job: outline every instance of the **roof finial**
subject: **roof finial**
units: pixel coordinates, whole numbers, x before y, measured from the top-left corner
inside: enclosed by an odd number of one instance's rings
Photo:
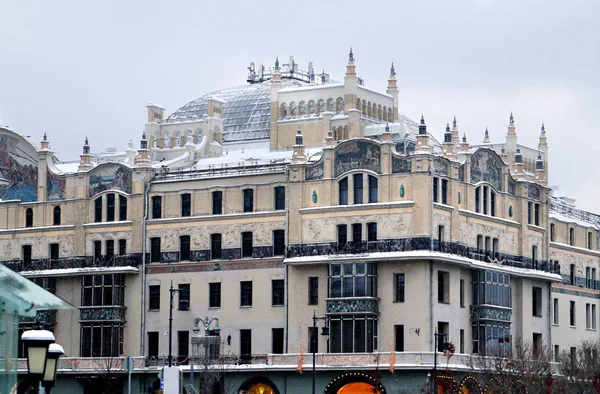
[[[44,132],[43,139],[43,141],[47,141],[47,136],[46,132]]]
[[[486,125],[485,134],[485,138],[489,138],[489,135],[488,128]]]
[[[142,139],[144,140],[148,139],[146,137],[145,129],[142,134]]]
[[[453,123],[453,128],[456,128],[457,126],[456,116],[454,116]]]
[[[544,122],[542,122],[541,129],[541,134],[545,134],[545,129]]]
[[[276,70],[279,70],[279,63],[278,56],[276,56],[275,67]]]
[[[352,47],[350,47],[349,57],[349,61],[352,62],[355,60],[354,57]]]
[[[425,122],[423,114],[420,121],[419,130],[418,134],[421,135],[427,135],[426,125]]]
[[[513,125],[514,124],[514,120],[512,111],[511,110],[510,117],[510,125]]]
[[[87,136],[86,136],[84,144],[85,146],[89,145],[88,138]]]
[[[394,64],[392,61],[391,66],[390,75],[393,76],[397,75],[396,74]]]
[[[423,114],[422,115],[422,116],[420,120],[420,124],[425,124],[425,122]]]
[[[450,133],[450,127],[448,122],[446,128],[446,133]]]
[[[467,141],[466,133],[463,133],[463,135],[462,142],[464,143],[468,142]]]

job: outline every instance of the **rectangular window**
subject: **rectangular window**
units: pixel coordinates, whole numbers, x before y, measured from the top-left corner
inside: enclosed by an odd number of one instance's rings
[[[355,243],[361,243],[362,241],[362,223],[355,223],[353,224],[352,225],[352,242]]]
[[[553,324],[558,325],[559,323],[559,299],[557,298],[553,298]]]
[[[560,349],[559,345],[554,345],[554,362],[559,362],[560,354]]]
[[[367,241],[369,242],[373,242],[377,241],[377,223],[367,223]]]
[[[253,212],[254,210],[254,190],[252,189],[244,189],[243,192],[243,212]]]
[[[187,217],[191,216],[191,194],[189,193],[183,193],[185,194],[181,194],[181,216],[183,217]]]
[[[347,236],[347,225],[343,224],[341,225],[337,225],[338,243],[340,245],[346,245],[348,241]]]
[[[127,250],[126,245],[127,244],[126,239],[119,239],[118,242],[119,251],[119,255],[121,255],[122,256],[127,254]]]
[[[378,202],[378,178],[370,175],[368,177],[369,197],[369,203],[374,203]]]
[[[586,329],[590,329],[591,327],[591,307],[590,303],[586,303]]]
[[[494,258],[499,258],[499,239],[497,238],[493,238],[492,242],[492,246],[493,250],[492,250]]]
[[[533,220],[533,204],[532,202],[528,202],[528,224],[532,224]]]
[[[448,180],[444,179],[442,179],[441,182],[441,202],[442,204],[446,204],[448,203],[447,196],[448,184]]]
[[[490,215],[494,217],[495,215],[495,202],[496,198],[495,195],[497,195],[493,192],[491,192],[490,195]]]
[[[480,195],[481,191],[481,187],[479,187],[475,189],[475,212],[479,213],[480,211],[480,199],[481,201]]]
[[[540,224],[540,204],[534,204],[534,224],[537,226],[541,225]]]
[[[275,354],[283,354],[284,352],[284,328],[273,328],[272,331],[272,353]]]
[[[49,257],[51,260],[55,260],[59,259],[59,245],[58,243],[54,243],[49,245]]]
[[[533,333],[532,342],[532,355],[534,359],[536,359],[540,357],[540,353],[542,349],[542,334],[540,333]]]
[[[339,190],[339,205],[347,205],[348,203],[348,177],[344,177],[346,178],[341,179],[338,184]]]
[[[274,188],[274,192],[275,210],[284,210],[285,208],[285,187],[283,186],[279,186]]]
[[[435,203],[439,202],[439,196],[438,198],[439,192],[439,178],[435,177],[433,177],[433,202]]]
[[[569,245],[574,246],[575,244],[575,237],[574,228],[570,228],[569,231]]]
[[[162,217],[162,197],[160,196],[153,196],[151,200],[152,204],[152,219],[158,219]]]
[[[394,294],[394,302],[404,302],[405,300],[405,275],[404,273],[400,273],[398,274],[394,274],[394,285],[395,289]]]
[[[179,310],[189,310],[191,298],[190,291],[190,284],[179,284],[178,287],[179,304],[178,307]],[[186,303],[181,301],[187,301],[187,306]]]
[[[464,354],[465,353],[464,342],[465,341],[464,336],[464,329],[460,329],[459,336],[459,352],[460,354]]]
[[[253,255],[253,233],[251,232],[242,232],[241,236],[242,240],[242,249],[241,253],[242,257],[252,257]]]
[[[592,245],[592,243],[593,239],[592,234],[593,233],[589,232],[588,233],[587,248],[591,250],[592,248],[593,243]]]
[[[438,321],[438,326],[437,333],[438,331],[438,336],[437,340],[438,340],[437,346],[438,352],[443,352],[444,348],[444,343],[450,342],[448,337],[449,333],[449,323],[447,322]]]
[[[308,305],[318,305],[318,277],[309,277],[308,280]]]
[[[94,241],[93,244],[94,251],[93,252],[93,256],[95,261],[100,261],[98,260],[102,259],[102,245],[101,241]]]
[[[487,186],[483,186],[483,204],[482,208],[483,214],[488,214],[488,193],[489,187]]]
[[[542,315],[542,288],[540,287],[534,287],[536,286],[532,287],[532,316],[539,317],[543,316]]]
[[[94,221],[97,222],[102,222],[102,197],[98,197],[94,202]]]
[[[444,226],[440,225],[438,227],[438,238],[440,245],[440,249],[441,247],[441,245],[444,241],[444,235],[445,231],[444,230]]]
[[[188,235],[182,235],[184,236],[180,236],[180,243],[179,247],[180,253],[180,261],[189,261],[190,259],[190,236]]]
[[[574,264],[570,264],[570,283],[571,285],[575,285],[575,266]]]
[[[160,308],[160,285],[150,285],[149,288],[149,310],[159,310]]]
[[[449,272],[442,271],[438,271],[438,303],[449,303],[450,298],[449,295]]]
[[[187,359],[189,355],[189,331],[178,331],[177,334],[178,351],[178,355],[177,359],[179,363],[187,363]]]
[[[353,176],[353,180],[354,204],[362,204],[363,202],[363,175],[361,174],[354,174]]]
[[[586,278],[585,287],[587,288],[591,288],[591,272],[590,267],[586,267]]]
[[[161,239],[157,237],[156,238],[152,238],[150,239],[151,245],[151,252],[150,261],[153,262],[161,262]]]
[[[241,281],[240,284],[240,306],[252,306],[252,281]]]
[[[394,351],[401,352],[405,351],[404,350],[404,325],[394,325],[395,340],[395,344]]]
[[[275,279],[277,280],[272,280],[272,306],[280,306],[284,305],[284,288],[285,284],[283,279]]]
[[[273,255],[276,256],[284,256],[285,254],[285,234],[284,230],[274,230],[273,233]]]
[[[222,238],[221,234],[211,234],[211,259],[221,259],[222,257]]]
[[[105,243],[105,257],[107,260],[112,258],[114,255],[114,240],[106,240]]]
[[[209,307],[212,308],[220,308],[221,306],[221,282],[211,282],[213,283],[209,283]]]
[[[576,318],[575,301],[570,301],[570,326],[575,327],[576,325]]]
[[[126,221],[127,219],[127,197],[120,195],[119,196],[119,221]]]
[[[596,304],[592,304],[591,307],[592,308],[591,315],[591,320],[592,318],[591,324],[591,328],[593,329],[597,329],[597,316],[596,309],[597,305]]]
[[[480,254],[484,253],[485,249],[484,251],[485,246],[484,243],[484,238],[482,235],[478,235],[477,238],[477,252]]]
[[[592,288],[595,289],[596,289],[597,285],[596,284],[596,268],[592,268]]]
[[[157,357],[159,354],[159,332],[148,332],[148,357]]]
[[[240,358],[242,363],[249,363],[251,359],[252,350],[252,346],[251,329],[240,329]]]
[[[536,268],[536,262],[538,258],[537,250],[537,246],[536,245],[532,245],[532,262]]]
[[[462,278],[460,281],[460,307],[464,308],[465,306],[465,282]]]
[[[110,193],[106,195],[106,222],[110,222],[114,221],[115,217],[115,195],[116,194]]]
[[[216,191],[212,192],[212,213],[215,214],[222,214],[222,191]]]
[[[32,260],[32,246],[30,245],[23,245],[22,248],[22,256],[23,264],[30,264]]]
[[[551,223],[550,228],[550,241],[554,242],[556,237],[556,228],[555,223]]]

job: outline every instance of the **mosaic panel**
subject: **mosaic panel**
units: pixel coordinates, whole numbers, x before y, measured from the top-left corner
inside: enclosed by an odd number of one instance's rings
[[[89,196],[91,197],[105,190],[119,190],[131,195],[132,185],[132,171],[127,167],[116,164],[110,164],[108,165],[103,165],[91,171],[89,182]]]
[[[125,320],[125,307],[93,307],[89,308],[80,308],[80,320],[85,321],[95,321],[118,320]]]
[[[21,139],[5,134],[0,134],[0,199],[5,200],[20,200],[24,202],[28,202],[37,201],[37,189],[38,173],[37,164],[38,160],[36,150],[28,143]]]
[[[64,176],[55,175],[52,171],[48,170],[47,173],[47,200],[50,201],[61,200],[65,199],[66,179]]]
[[[510,322],[511,320],[512,311],[508,309],[502,309],[486,306],[479,306],[471,305],[471,320],[484,320],[503,321]]]
[[[448,175],[449,162],[445,159],[438,157],[437,156],[434,160],[434,166],[435,174],[442,175]]]
[[[322,179],[324,175],[324,162],[320,160],[320,161],[315,164],[306,167],[305,172],[305,180],[315,180]]]
[[[412,162],[410,158],[406,157],[397,157],[396,155],[392,155],[392,172],[395,173],[407,173],[411,172],[411,166]]]
[[[535,185],[531,184],[529,184],[528,187],[528,197],[531,199],[538,200],[538,202],[541,198],[541,191],[539,187]]]
[[[502,190],[502,165],[498,158],[490,151],[486,149],[479,149],[471,157],[471,175],[470,183],[475,184],[481,181],[486,181],[490,183],[498,190]]]
[[[339,145],[336,149],[334,161],[334,176],[337,177],[346,172],[357,169],[364,169],[373,171],[377,173],[381,173],[380,152],[380,146],[376,144],[363,141],[350,141]]]

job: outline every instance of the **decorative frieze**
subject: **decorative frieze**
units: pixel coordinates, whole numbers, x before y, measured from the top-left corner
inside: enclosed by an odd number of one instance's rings
[[[126,307],[122,306],[96,306],[92,307],[80,307],[80,321],[125,321],[125,311]]]
[[[379,313],[378,306],[378,300],[374,298],[346,298],[342,299],[330,299],[326,300],[327,304],[327,314],[350,313],[368,313],[375,314]]]
[[[510,309],[493,307],[494,306],[482,305],[471,305],[470,311],[471,313],[471,322],[486,321],[494,321],[511,322],[511,318],[512,312]]]

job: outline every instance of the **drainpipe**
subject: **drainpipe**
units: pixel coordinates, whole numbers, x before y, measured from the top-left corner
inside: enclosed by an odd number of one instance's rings
[[[148,217],[148,194],[151,184],[149,180],[146,185],[144,193],[144,201],[143,208],[144,216],[142,222],[142,272],[141,305],[141,314],[140,337],[140,354],[141,356],[145,355],[145,308],[146,286],[146,224]]]
[[[429,260],[429,285],[430,311],[430,333],[429,335],[431,343],[431,349],[435,352],[437,351],[435,342],[433,338],[434,334],[434,316],[433,309],[434,305],[433,300],[433,279],[434,273],[433,264],[433,260]],[[430,188],[430,198],[431,202],[430,209],[430,251],[433,252],[434,217],[434,202],[433,177],[435,174],[434,167],[430,164],[429,174],[431,175]]]
[[[289,304],[289,267],[286,263],[285,268],[285,298],[284,321],[285,319],[284,325],[285,347],[284,352],[287,353],[288,351],[288,347],[289,335],[288,330],[289,326],[288,322]],[[289,244],[289,205],[290,201],[289,197],[289,193],[286,193],[286,197],[285,222],[285,241],[286,248],[285,250],[284,261],[287,256],[287,247]],[[286,179],[288,179],[288,172],[286,168]]]
[[[552,283],[553,282],[549,281],[548,286],[548,314],[547,312],[548,320],[548,331],[547,342],[550,349],[549,350],[551,353],[553,351],[552,346],[552,324],[553,318],[551,314],[552,294]],[[550,268],[553,272],[553,265],[550,264],[550,250],[549,246],[550,240],[550,234],[548,233],[550,225],[549,208],[549,202],[550,201],[546,200],[546,227],[547,231],[545,233],[546,259]]]

